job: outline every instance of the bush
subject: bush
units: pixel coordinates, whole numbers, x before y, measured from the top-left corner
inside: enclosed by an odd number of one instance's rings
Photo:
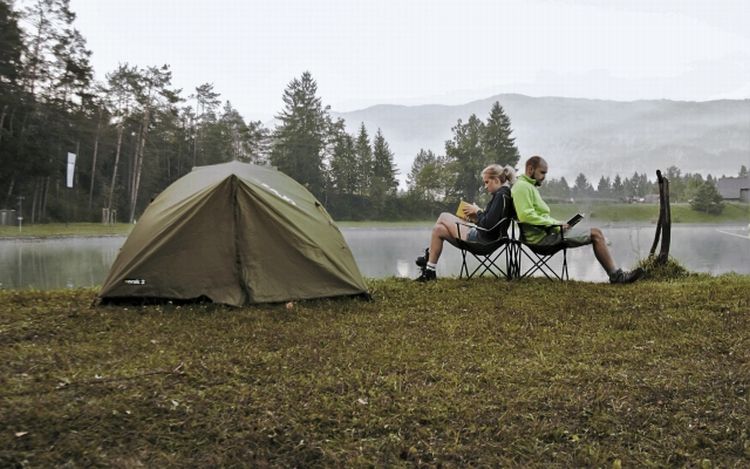
[[[723,199],[712,182],[706,181],[699,186],[690,202],[690,205],[693,210],[717,215],[723,211],[724,207]]]

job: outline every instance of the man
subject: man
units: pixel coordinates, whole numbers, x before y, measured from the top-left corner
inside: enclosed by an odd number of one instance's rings
[[[544,180],[548,171],[547,162],[539,156],[532,156],[527,161],[525,167],[525,174],[518,178],[511,191],[514,204],[519,222],[526,224],[543,226],[562,225],[562,230],[567,231],[570,226],[551,217],[549,208],[541,197],[537,188]],[[605,237],[599,228],[591,228],[590,233],[565,235],[565,246],[570,247],[577,247],[592,244],[595,257],[607,273],[611,283],[630,283],[639,279],[644,273],[643,269],[639,268],[629,272],[617,268],[606,244]],[[544,245],[553,245],[561,242],[561,235],[558,229],[548,231],[542,227],[524,227],[524,234],[527,242],[531,244]]]

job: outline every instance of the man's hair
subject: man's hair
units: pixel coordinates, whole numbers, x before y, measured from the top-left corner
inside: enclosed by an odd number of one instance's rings
[[[535,155],[536,156],[532,156],[527,160],[525,165],[526,169],[532,169],[532,170],[538,167],[544,160],[541,156]]]

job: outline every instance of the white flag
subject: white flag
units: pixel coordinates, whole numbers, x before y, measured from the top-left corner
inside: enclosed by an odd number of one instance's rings
[[[73,182],[75,170],[76,154],[68,153],[67,158],[67,185],[68,189],[73,187]]]

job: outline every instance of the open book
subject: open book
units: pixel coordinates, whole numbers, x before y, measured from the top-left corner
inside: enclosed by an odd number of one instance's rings
[[[462,219],[471,221],[476,217],[467,217],[464,213],[464,207],[467,207],[473,205],[468,203],[463,200],[461,200],[457,208],[456,212],[456,216]]]

